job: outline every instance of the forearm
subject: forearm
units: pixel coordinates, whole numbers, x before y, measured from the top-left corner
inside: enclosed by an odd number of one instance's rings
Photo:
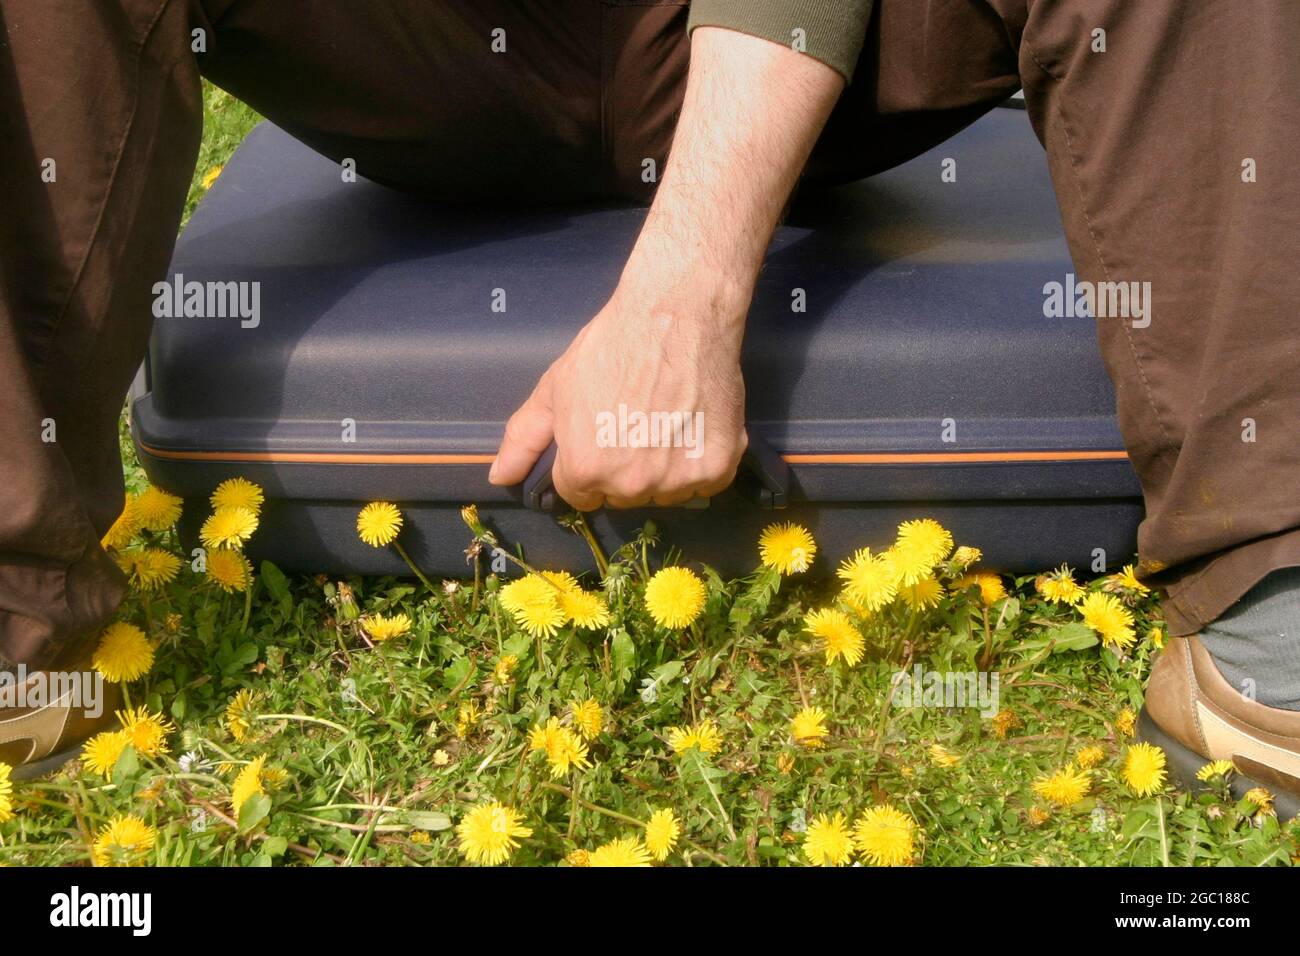
[[[687,89],[667,167],[645,225],[624,272],[624,285],[654,300],[705,296],[704,307],[743,315],[778,219],[843,86],[843,78],[827,65],[775,43],[728,30],[704,27],[694,31]]]

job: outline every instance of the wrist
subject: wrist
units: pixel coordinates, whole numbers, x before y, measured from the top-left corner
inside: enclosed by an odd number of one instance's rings
[[[612,299],[641,313],[664,310],[683,316],[693,316],[703,323],[718,326],[743,325],[749,308],[761,261],[749,262],[699,246],[687,237],[657,230],[647,224],[624,268]]]

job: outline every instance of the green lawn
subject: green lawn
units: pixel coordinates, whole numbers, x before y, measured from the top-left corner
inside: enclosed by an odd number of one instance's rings
[[[1290,865],[1300,855],[1300,828],[1283,826],[1255,801],[1229,799],[1221,782],[1195,798],[1156,779],[1141,797],[1124,769],[1151,656],[1161,633],[1158,601],[1114,576],[1085,584],[1092,601],[1119,613],[1122,646],[1103,646],[1076,606],[1046,598],[1032,578],[989,577],[962,586],[960,561],[931,554],[938,605],[918,611],[900,596],[869,613],[852,607],[875,594],[864,571],[858,591],[761,568],[742,580],[723,581],[707,569],[708,554],[679,555],[649,532],[611,556],[603,580],[583,580],[585,598],[539,581],[527,595],[488,574],[453,584],[384,579],[287,577],[269,564],[253,570],[248,590],[228,592],[185,562],[171,580],[149,588],[151,551],[183,554],[171,530],[126,535],[115,552],[140,580],[119,617],[145,631],[156,654],[146,674],[128,684],[131,703],[149,711],[131,746],[104,746],[115,759],[100,772],[79,763],[44,781],[14,785],[14,817],[0,825],[0,864],[86,864],[96,841],[118,814],[138,818],[154,842],[134,852],[129,828],[99,840],[101,860],[204,865],[463,864],[456,828],[477,807],[499,801],[529,830],[507,856],[512,864],[569,865],[636,854],[652,813],[670,808],[681,829],[666,864],[805,865],[816,847],[834,859],[872,860],[844,844],[836,814],[850,827],[870,808],[862,846],[912,864],[1121,865]],[[920,664],[927,672],[999,672],[997,708],[909,707],[890,693],[892,675]],[[256,116],[224,94],[208,89],[205,140],[187,212]],[[680,629],[655,623],[665,597],[646,594],[647,583],[665,560],[691,569],[703,590],[698,617]],[[864,639],[860,662],[828,661],[825,642],[808,631],[808,614],[835,609],[833,636],[847,624]],[[822,710],[825,737],[794,740],[791,721],[806,707]],[[408,632],[372,645],[376,616],[407,616]],[[123,434],[128,484],[136,494],[148,485]],[[687,726],[695,726],[705,747],[673,748]],[[580,721],[571,706],[592,699],[600,717]],[[872,827],[886,805],[898,811],[893,827]],[[918,554],[902,545],[890,575]],[[1070,773],[1054,787],[1041,782],[1058,770]],[[588,629],[566,618],[603,617]],[[520,620],[554,633],[536,638]],[[876,553],[895,542],[862,540]]]

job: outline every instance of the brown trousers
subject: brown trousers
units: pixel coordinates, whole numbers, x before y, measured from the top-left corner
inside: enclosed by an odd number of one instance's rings
[[[40,666],[81,643],[111,616],[123,593],[122,577],[97,543],[123,504],[117,425],[123,397],[145,349],[151,321],[150,289],[167,265],[201,134],[200,75],[205,75],[328,156],[352,157],[368,177],[425,193],[552,201],[604,196],[645,200],[640,158],[666,156],[689,62],[685,4],[644,0],[553,0],[547,4],[412,0],[2,0],[0,27],[0,659]],[[1213,618],[1271,569],[1300,564],[1300,375],[1297,138],[1300,114],[1300,7],[1287,0],[878,0],[858,69],[815,153],[809,177],[848,179],[891,166],[937,143],[1023,85],[1031,119],[1046,150],[1079,280],[1151,282],[1150,325],[1115,318],[1096,320],[1128,449],[1145,488],[1147,516],[1140,533],[1141,569],[1166,587],[1170,632],[1187,634]],[[490,50],[496,28],[505,29],[506,53]]]

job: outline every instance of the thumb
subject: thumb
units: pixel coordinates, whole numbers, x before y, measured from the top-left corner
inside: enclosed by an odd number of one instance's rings
[[[550,400],[550,373],[544,375],[526,402],[516,410],[507,423],[503,440],[489,472],[489,482],[499,486],[515,485],[524,480],[537,460],[552,442],[554,432],[553,415]]]

